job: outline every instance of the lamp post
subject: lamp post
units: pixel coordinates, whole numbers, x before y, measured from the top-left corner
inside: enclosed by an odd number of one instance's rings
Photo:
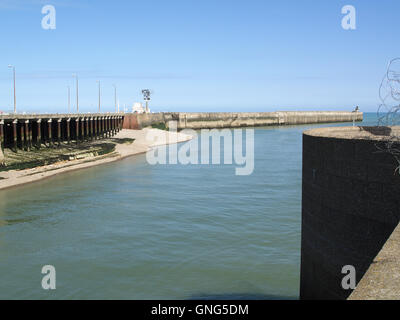
[[[70,113],[70,87],[68,84],[68,113]]]
[[[117,112],[117,89],[115,84],[113,84],[114,89],[115,93],[114,91],[115,95],[115,112]]]
[[[149,89],[143,89],[142,92],[146,106],[145,112],[148,113],[149,113],[148,102],[149,104],[151,94],[151,90]]]
[[[8,67],[13,69],[13,75],[14,91],[14,113],[16,113],[16,81],[15,66],[11,65],[8,65]]]
[[[95,81],[98,83],[98,111],[100,114],[101,106],[101,85],[100,80]]]
[[[79,95],[78,80],[78,76],[77,74],[73,74],[73,77],[77,78],[76,79],[76,99],[77,109],[77,113],[79,113]]]

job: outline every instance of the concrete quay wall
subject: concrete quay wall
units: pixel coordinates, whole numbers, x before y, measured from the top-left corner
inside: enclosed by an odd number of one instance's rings
[[[348,300],[400,300],[400,225],[398,225],[374,260],[365,274],[358,284],[356,288],[349,297]]]
[[[176,121],[179,130],[184,129],[200,129],[223,128],[250,127],[276,125],[289,125],[304,124],[321,123],[363,121],[363,113],[359,112],[321,111],[297,112],[286,112],[282,112],[230,113],[226,112],[206,113],[161,113],[143,114],[129,113],[125,114],[123,128],[128,129],[139,129],[156,124],[163,123],[167,125],[171,121]]]
[[[301,264],[300,299],[346,299],[353,291],[343,289],[341,284],[343,279],[342,268],[347,265],[355,266],[357,282],[362,278],[400,221],[400,174],[395,172],[398,163],[390,153],[378,152],[378,147],[384,147],[391,136],[400,136],[400,127],[337,127],[308,130],[303,135],[303,162]],[[393,253],[399,262],[399,252]],[[382,282],[375,277],[375,285]]]

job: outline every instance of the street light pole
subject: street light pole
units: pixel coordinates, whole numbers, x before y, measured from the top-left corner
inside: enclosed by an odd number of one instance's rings
[[[101,106],[101,87],[100,80],[96,81],[98,82],[98,111],[100,114]]]
[[[68,84],[68,113],[70,113],[70,87]]]
[[[76,97],[77,109],[77,113],[79,113],[79,95],[78,80],[78,76],[77,74],[73,74],[73,77],[77,78],[76,79]]]
[[[8,65],[8,67],[13,69],[13,75],[14,91],[14,113],[16,113],[16,79],[15,66],[11,65]]]
[[[115,112],[117,112],[117,89],[115,84],[112,86],[114,87],[115,95]]]

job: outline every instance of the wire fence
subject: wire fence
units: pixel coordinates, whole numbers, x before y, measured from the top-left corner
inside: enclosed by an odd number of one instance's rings
[[[378,110],[378,126],[390,127],[400,125],[400,58],[395,58],[390,61],[385,74],[382,80],[379,90],[379,96],[380,102]],[[393,130],[388,130],[389,134],[389,139],[382,144],[377,146],[380,151],[388,153],[394,157],[398,164],[396,170],[400,175],[400,136],[393,133]]]

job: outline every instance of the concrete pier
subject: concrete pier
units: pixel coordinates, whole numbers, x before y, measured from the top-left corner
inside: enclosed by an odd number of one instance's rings
[[[19,150],[29,150],[33,147],[39,148],[44,145],[49,147],[60,146],[63,142],[68,143],[75,140],[75,143],[97,139],[101,137],[113,136],[117,131],[117,123],[119,123],[121,128],[124,118],[124,114],[112,113],[104,114],[95,113],[91,114],[18,114],[0,115],[0,146],[2,151],[4,147],[11,148],[15,151]],[[108,126],[105,126],[107,120]]]
[[[177,130],[191,129],[231,128],[276,125],[291,125],[336,122],[355,122],[362,121],[364,115],[360,112],[322,112],[316,111],[314,112],[270,112],[248,113],[150,113],[146,114],[128,113],[55,114],[18,114],[0,115],[0,129],[4,130],[0,134],[1,146],[11,148],[16,151],[20,149],[30,150],[33,146],[39,148],[43,145],[50,147],[59,146],[64,142],[69,144],[73,141],[78,144],[84,141],[89,141],[113,136],[122,129],[141,129],[148,126],[164,124],[168,128],[170,121],[177,121]]]
[[[250,113],[246,112],[230,113],[226,112],[206,113],[175,113],[125,114],[123,125],[123,129],[141,129],[148,126],[163,124],[167,126],[170,121],[177,121],[177,130],[188,129],[201,129],[224,128],[253,127],[260,126],[283,125],[292,125],[322,123],[345,122],[357,122],[363,120],[363,113],[359,112],[335,111],[306,111],[302,112],[286,111],[280,112],[254,112]]]

